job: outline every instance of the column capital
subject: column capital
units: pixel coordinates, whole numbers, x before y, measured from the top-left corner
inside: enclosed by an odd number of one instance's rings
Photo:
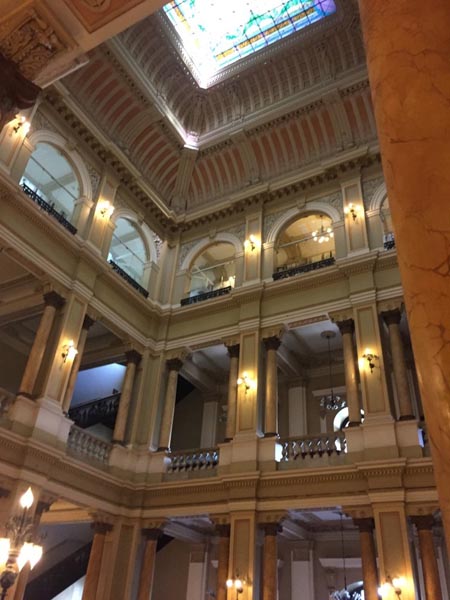
[[[56,309],[62,308],[63,307],[65,303],[65,299],[56,292],[55,291],[51,291],[49,292],[44,294],[44,301],[46,305],[47,306],[51,306],[55,308]]]
[[[335,321],[335,323],[338,327],[342,335],[349,334],[353,334],[355,327],[354,321],[351,317],[350,319],[346,319],[341,321]]]
[[[139,364],[140,360],[141,360],[142,356],[140,353],[135,350],[131,350],[126,352],[125,353],[126,361],[128,365],[128,363]]]
[[[230,537],[230,525],[228,524],[217,524],[215,527],[215,531],[218,536],[222,538],[226,538]]]
[[[281,344],[281,340],[278,337],[274,336],[270,336],[272,337],[264,338],[263,341],[266,351],[271,350],[278,350],[278,349]]]
[[[418,531],[423,530],[427,530],[431,531],[435,523],[435,519],[434,519],[433,515],[415,515],[410,517],[411,521],[416,527]]]
[[[398,309],[392,309],[394,310],[390,310],[381,312],[381,315],[387,326],[396,324],[397,325],[400,323],[402,314],[400,310]]]
[[[239,358],[240,349],[240,345],[239,344],[235,344],[230,346],[226,346],[227,348],[228,354],[230,358]]]
[[[261,523],[259,524],[259,528],[263,531],[265,536],[275,536],[282,531],[282,528],[279,522],[270,522],[268,523]]]
[[[157,541],[163,534],[163,533],[162,529],[156,528],[143,528],[142,531],[142,536],[148,541]]]
[[[89,330],[94,324],[95,322],[96,321],[89,316],[87,314],[84,318],[83,322],[82,329],[87,330]]]
[[[103,521],[97,520],[99,521],[94,521],[91,525],[91,527],[94,531],[95,534],[105,535],[113,529],[113,525],[110,523]]]
[[[362,532],[373,533],[375,526],[374,519],[369,517],[365,517],[367,518],[354,518],[353,521],[354,525],[358,527],[359,531]]]
[[[169,371],[180,371],[183,365],[183,363],[181,359],[177,358],[172,358],[167,360],[166,359],[166,364]]]

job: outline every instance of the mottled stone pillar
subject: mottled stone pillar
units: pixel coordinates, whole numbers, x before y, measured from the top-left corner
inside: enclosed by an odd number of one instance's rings
[[[239,364],[239,345],[227,346],[230,359],[230,366],[228,386],[227,416],[225,441],[229,441],[233,439],[236,432],[237,397],[237,384]]]
[[[277,541],[277,535],[280,529],[279,523],[268,523],[260,526],[264,532],[263,563],[263,600],[277,600],[278,594],[278,564]]]
[[[439,499],[449,552],[450,547],[450,424],[448,408],[450,393],[450,345],[446,336],[450,328],[450,288],[448,274],[450,235],[447,218],[450,183],[450,113],[448,101],[450,93],[449,79],[450,65],[450,1],[434,0],[431,6],[421,0],[398,0],[394,3],[383,0],[359,0],[362,26],[366,47],[368,69],[384,171],[392,216],[406,308],[427,426],[430,439]]]
[[[227,595],[226,582],[229,576],[228,569],[229,571],[229,558],[230,536],[230,525],[218,525],[216,529],[219,536],[218,551],[217,584],[216,582],[216,600],[227,600]]]
[[[419,546],[422,563],[422,568],[425,588],[426,600],[443,600],[441,588],[437,561],[433,537],[433,529],[434,520],[431,514],[411,517],[412,523],[416,526],[419,539]]]
[[[50,292],[44,295],[45,307],[33,343],[28,359],[19,389],[18,395],[29,397],[33,395],[34,389],[41,365],[46,347],[54,322],[57,310],[61,308],[64,304],[64,299],[55,292]]]
[[[355,327],[353,319],[348,319],[336,323],[342,335],[345,373],[346,395],[347,403],[349,411],[349,426],[358,426],[361,422],[361,415],[355,356],[353,337]]]
[[[136,600],[151,600],[154,577],[154,571],[158,539],[162,535],[162,531],[159,529],[152,528],[150,529],[143,529],[142,533],[145,539],[145,546],[140,575],[138,596]]]
[[[399,406],[399,416],[400,420],[408,420],[414,418],[407,376],[407,371],[403,345],[403,341],[401,335],[399,326],[401,318],[401,314],[400,310],[391,310],[382,313],[382,316],[389,330],[389,335],[394,375],[396,389]]]
[[[266,373],[265,406],[265,437],[273,437],[278,435],[278,385],[277,362],[277,351],[281,343],[278,337],[273,336],[263,340],[266,351]]]
[[[168,378],[165,399],[161,424],[159,446],[158,451],[170,450],[171,438],[174,418],[176,397],[178,378],[178,374],[183,364],[181,360],[177,358],[167,360]]]
[[[137,366],[141,359],[141,354],[133,350],[125,353],[127,363],[126,370],[121,392],[117,416],[116,419],[113,436],[113,441],[120,443],[124,441],[128,417],[136,371]]]
[[[63,412],[66,413],[69,411],[77,378],[79,371],[83,355],[89,329],[94,324],[94,320],[87,316],[85,316],[83,323],[82,329],[78,343],[78,352],[73,362],[71,371],[63,402]]]
[[[102,522],[94,522],[92,526],[94,530],[94,534],[84,586],[82,600],[96,600],[97,596],[97,591],[100,575],[106,534],[112,530],[112,525]]]
[[[362,518],[352,520],[359,529],[362,566],[365,598],[367,600],[378,600],[378,588],[379,584],[377,568],[375,545],[373,533],[374,531],[374,522],[372,518]]]

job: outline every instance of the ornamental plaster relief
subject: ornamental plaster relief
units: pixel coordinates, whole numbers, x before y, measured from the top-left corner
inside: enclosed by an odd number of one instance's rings
[[[376,192],[380,186],[384,183],[384,179],[383,175],[371,178],[362,178],[362,184],[363,198],[365,209],[368,210],[371,205],[373,199]]]

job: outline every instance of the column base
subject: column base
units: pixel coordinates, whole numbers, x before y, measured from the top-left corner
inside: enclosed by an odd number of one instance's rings
[[[400,456],[410,458],[423,457],[423,450],[420,444],[418,422],[415,418],[411,419],[398,421],[395,425],[397,440],[400,451]]]
[[[219,466],[218,470],[220,474],[237,473],[261,471],[275,471],[277,463],[281,458],[282,447],[278,442],[277,435],[262,438],[255,433],[250,434],[237,434],[233,440],[219,445],[220,451]]]
[[[352,428],[359,427],[361,425],[361,421],[350,421],[348,425],[348,428]]]
[[[406,421],[411,421],[416,419],[414,415],[402,415],[404,416],[400,416],[398,420],[401,422]]]
[[[395,427],[395,423],[391,415],[384,415],[377,416],[371,415],[366,418],[364,422],[358,427],[347,428],[346,432],[348,452],[352,459],[357,461],[387,459],[398,458],[400,455]]]
[[[278,433],[274,432],[267,432],[265,433],[264,434],[264,438],[269,438],[278,437]]]
[[[17,396],[15,401],[7,416],[9,421],[11,430],[28,437],[32,437],[53,445],[57,445],[65,448],[73,422],[63,414],[61,407],[58,403],[51,399],[44,397],[34,401],[24,396]]]

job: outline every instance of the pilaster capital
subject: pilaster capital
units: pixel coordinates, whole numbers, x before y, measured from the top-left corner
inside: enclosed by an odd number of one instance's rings
[[[281,341],[279,337],[273,336],[265,338],[264,337],[263,341],[266,351],[272,350],[277,351],[280,345],[281,345]]]
[[[173,358],[166,360],[166,364],[169,371],[174,371],[179,372],[181,369],[183,365],[183,361],[179,358]]]
[[[87,331],[94,325],[95,321],[94,319],[87,315],[84,318],[83,322],[82,329],[87,330]]]
[[[332,322],[338,324],[336,323],[341,322],[349,320],[353,320],[354,315],[353,313],[353,309],[349,308],[338,312],[331,312],[329,313],[329,317]]]
[[[143,528],[142,531],[142,536],[148,541],[157,541],[163,534],[163,530],[159,528]]]
[[[133,363],[132,364],[138,365],[142,357],[140,353],[135,350],[131,350],[126,352],[125,351],[125,355],[127,364]]]
[[[227,348],[228,354],[230,358],[239,358],[240,349],[240,345],[238,344],[233,344],[235,345],[227,346]]]
[[[335,321],[335,323],[339,329],[341,334],[343,335],[348,334],[353,335],[353,333],[355,329],[355,324],[353,319],[349,318],[341,321]]]
[[[44,301],[46,306],[51,306],[55,308],[56,309],[62,308],[63,307],[65,303],[65,299],[56,292],[55,291],[51,291],[49,292],[44,294]]]
[[[401,313],[400,309],[395,309],[381,312],[381,315],[386,325],[397,325],[400,323],[402,314]]]
[[[435,523],[435,518],[431,515],[414,515],[410,517],[411,521],[416,527],[418,531],[426,530],[431,531]]]

